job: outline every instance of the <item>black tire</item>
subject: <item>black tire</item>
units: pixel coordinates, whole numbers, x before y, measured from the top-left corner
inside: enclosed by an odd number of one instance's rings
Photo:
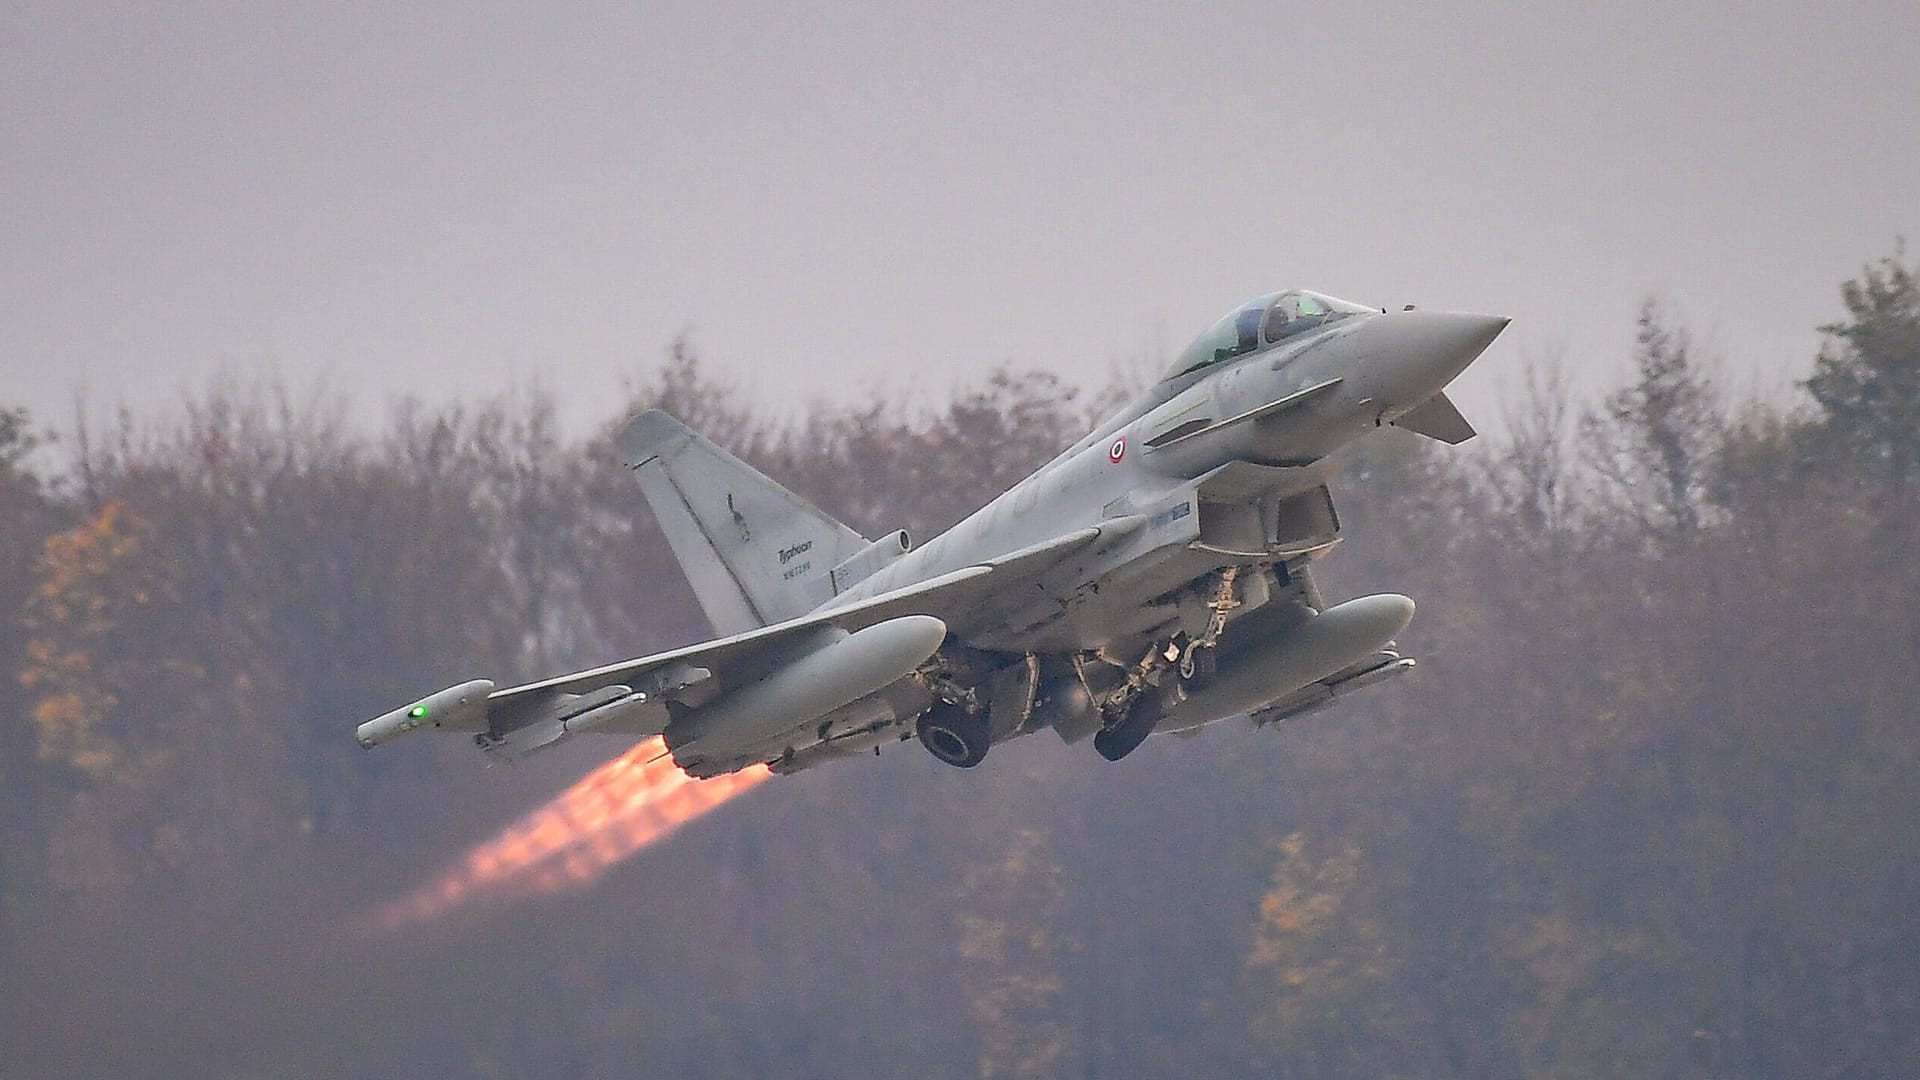
[[[1113,727],[1096,733],[1093,740],[1096,751],[1109,762],[1117,762],[1137,749],[1152,732],[1165,711],[1158,693],[1150,691],[1134,701],[1123,721]]]
[[[985,714],[975,715],[958,706],[939,705],[922,714],[917,723],[917,733],[921,742],[931,754],[944,763],[960,768],[971,768],[981,763],[990,748],[988,718]]]

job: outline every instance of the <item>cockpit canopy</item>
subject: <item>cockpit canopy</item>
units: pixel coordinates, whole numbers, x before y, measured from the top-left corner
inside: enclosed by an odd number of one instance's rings
[[[1377,313],[1381,310],[1309,291],[1298,290],[1264,295],[1246,303],[1220,319],[1186,349],[1166,376],[1171,378],[1245,354],[1354,315]]]

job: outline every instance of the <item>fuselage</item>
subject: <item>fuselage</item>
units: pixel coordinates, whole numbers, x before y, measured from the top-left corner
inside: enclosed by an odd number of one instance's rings
[[[1508,320],[1492,316],[1414,311],[1390,313],[1303,294],[1338,310],[1301,331],[1268,335],[1255,315],[1274,321],[1281,300],[1302,294],[1278,294],[1237,309],[1185,352],[1173,372],[1039,470],[930,542],[913,550],[824,605],[830,609],[1001,557],[1073,529],[1145,514],[1147,533],[1176,527],[1184,516],[1175,499],[1198,479],[1232,463],[1308,470],[1337,450],[1431,400],[1487,346]],[[1042,631],[1036,644],[1056,648],[1097,648],[1103,633],[1137,629],[1121,613],[1166,590],[1168,576],[1148,574],[1141,581],[1150,594],[1110,596],[1069,623]],[[1233,559],[1200,558],[1171,571],[1204,573]],[[955,627],[996,646],[1006,627]],[[1309,395],[1269,416],[1259,411],[1305,392]],[[1156,537],[1147,534],[1133,546],[1150,551]]]
[[[710,642],[496,691],[487,679],[465,682],[359,725],[363,747],[423,728],[468,732],[487,753],[511,759],[588,729],[663,738],[678,764],[696,777],[718,775],[763,762],[784,773],[915,737],[944,762],[971,768],[993,744],[1050,727],[1070,744],[1088,738],[1107,760],[1121,760],[1155,730],[1188,730],[1239,710],[1288,717],[1410,666],[1390,645],[1412,616],[1412,600],[1388,593],[1326,606],[1305,569],[1339,539],[1328,477],[1336,451],[1391,422],[1450,443],[1473,434],[1442,391],[1507,325],[1495,316],[1378,310],[1303,291],[1264,295],[1230,312],[1182,352],[1164,378],[1051,461],[932,541],[916,548],[900,533],[869,541],[657,409],[636,415],[619,434],[621,452],[718,635]]]

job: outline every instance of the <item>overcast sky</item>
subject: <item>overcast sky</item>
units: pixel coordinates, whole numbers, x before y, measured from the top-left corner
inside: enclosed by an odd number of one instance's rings
[[[1503,312],[1516,324],[1459,386],[1467,411],[1490,409],[1526,354],[1558,348],[1587,370],[1624,363],[1640,298],[1659,292],[1743,385],[1782,387],[1808,367],[1819,323],[1839,316],[1836,285],[1920,225],[1920,3],[1044,5],[453,5],[396,12],[396,4],[21,4],[0,13],[0,398],[64,423],[75,391],[157,412],[220,372],[323,382],[374,416],[402,392],[439,400],[545,386],[577,427],[604,419],[679,331],[769,404],[885,391],[933,395],[969,372],[1007,360],[1095,383],[1121,358],[1169,357],[1214,318],[1253,293],[1300,285],[1371,303]]]

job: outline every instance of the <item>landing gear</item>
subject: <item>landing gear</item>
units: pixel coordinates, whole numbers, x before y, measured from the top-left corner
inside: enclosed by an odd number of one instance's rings
[[[1183,649],[1178,669],[1182,684],[1190,691],[1202,690],[1209,683],[1217,672],[1218,656],[1215,646],[1189,642]]]
[[[1140,696],[1129,706],[1125,715],[1118,723],[1097,733],[1093,740],[1096,751],[1108,761],[1117,762],[1139,747],[1164,715],[1165,708],[1161,694],[1149,692]]]
[[[958,768],[972,768],[983,760],[990,746],[989,717],[984,713],[975,714],[958,705],[938,704],[923,714],[917,722],[917,734],[923,745],[939,760]]]

